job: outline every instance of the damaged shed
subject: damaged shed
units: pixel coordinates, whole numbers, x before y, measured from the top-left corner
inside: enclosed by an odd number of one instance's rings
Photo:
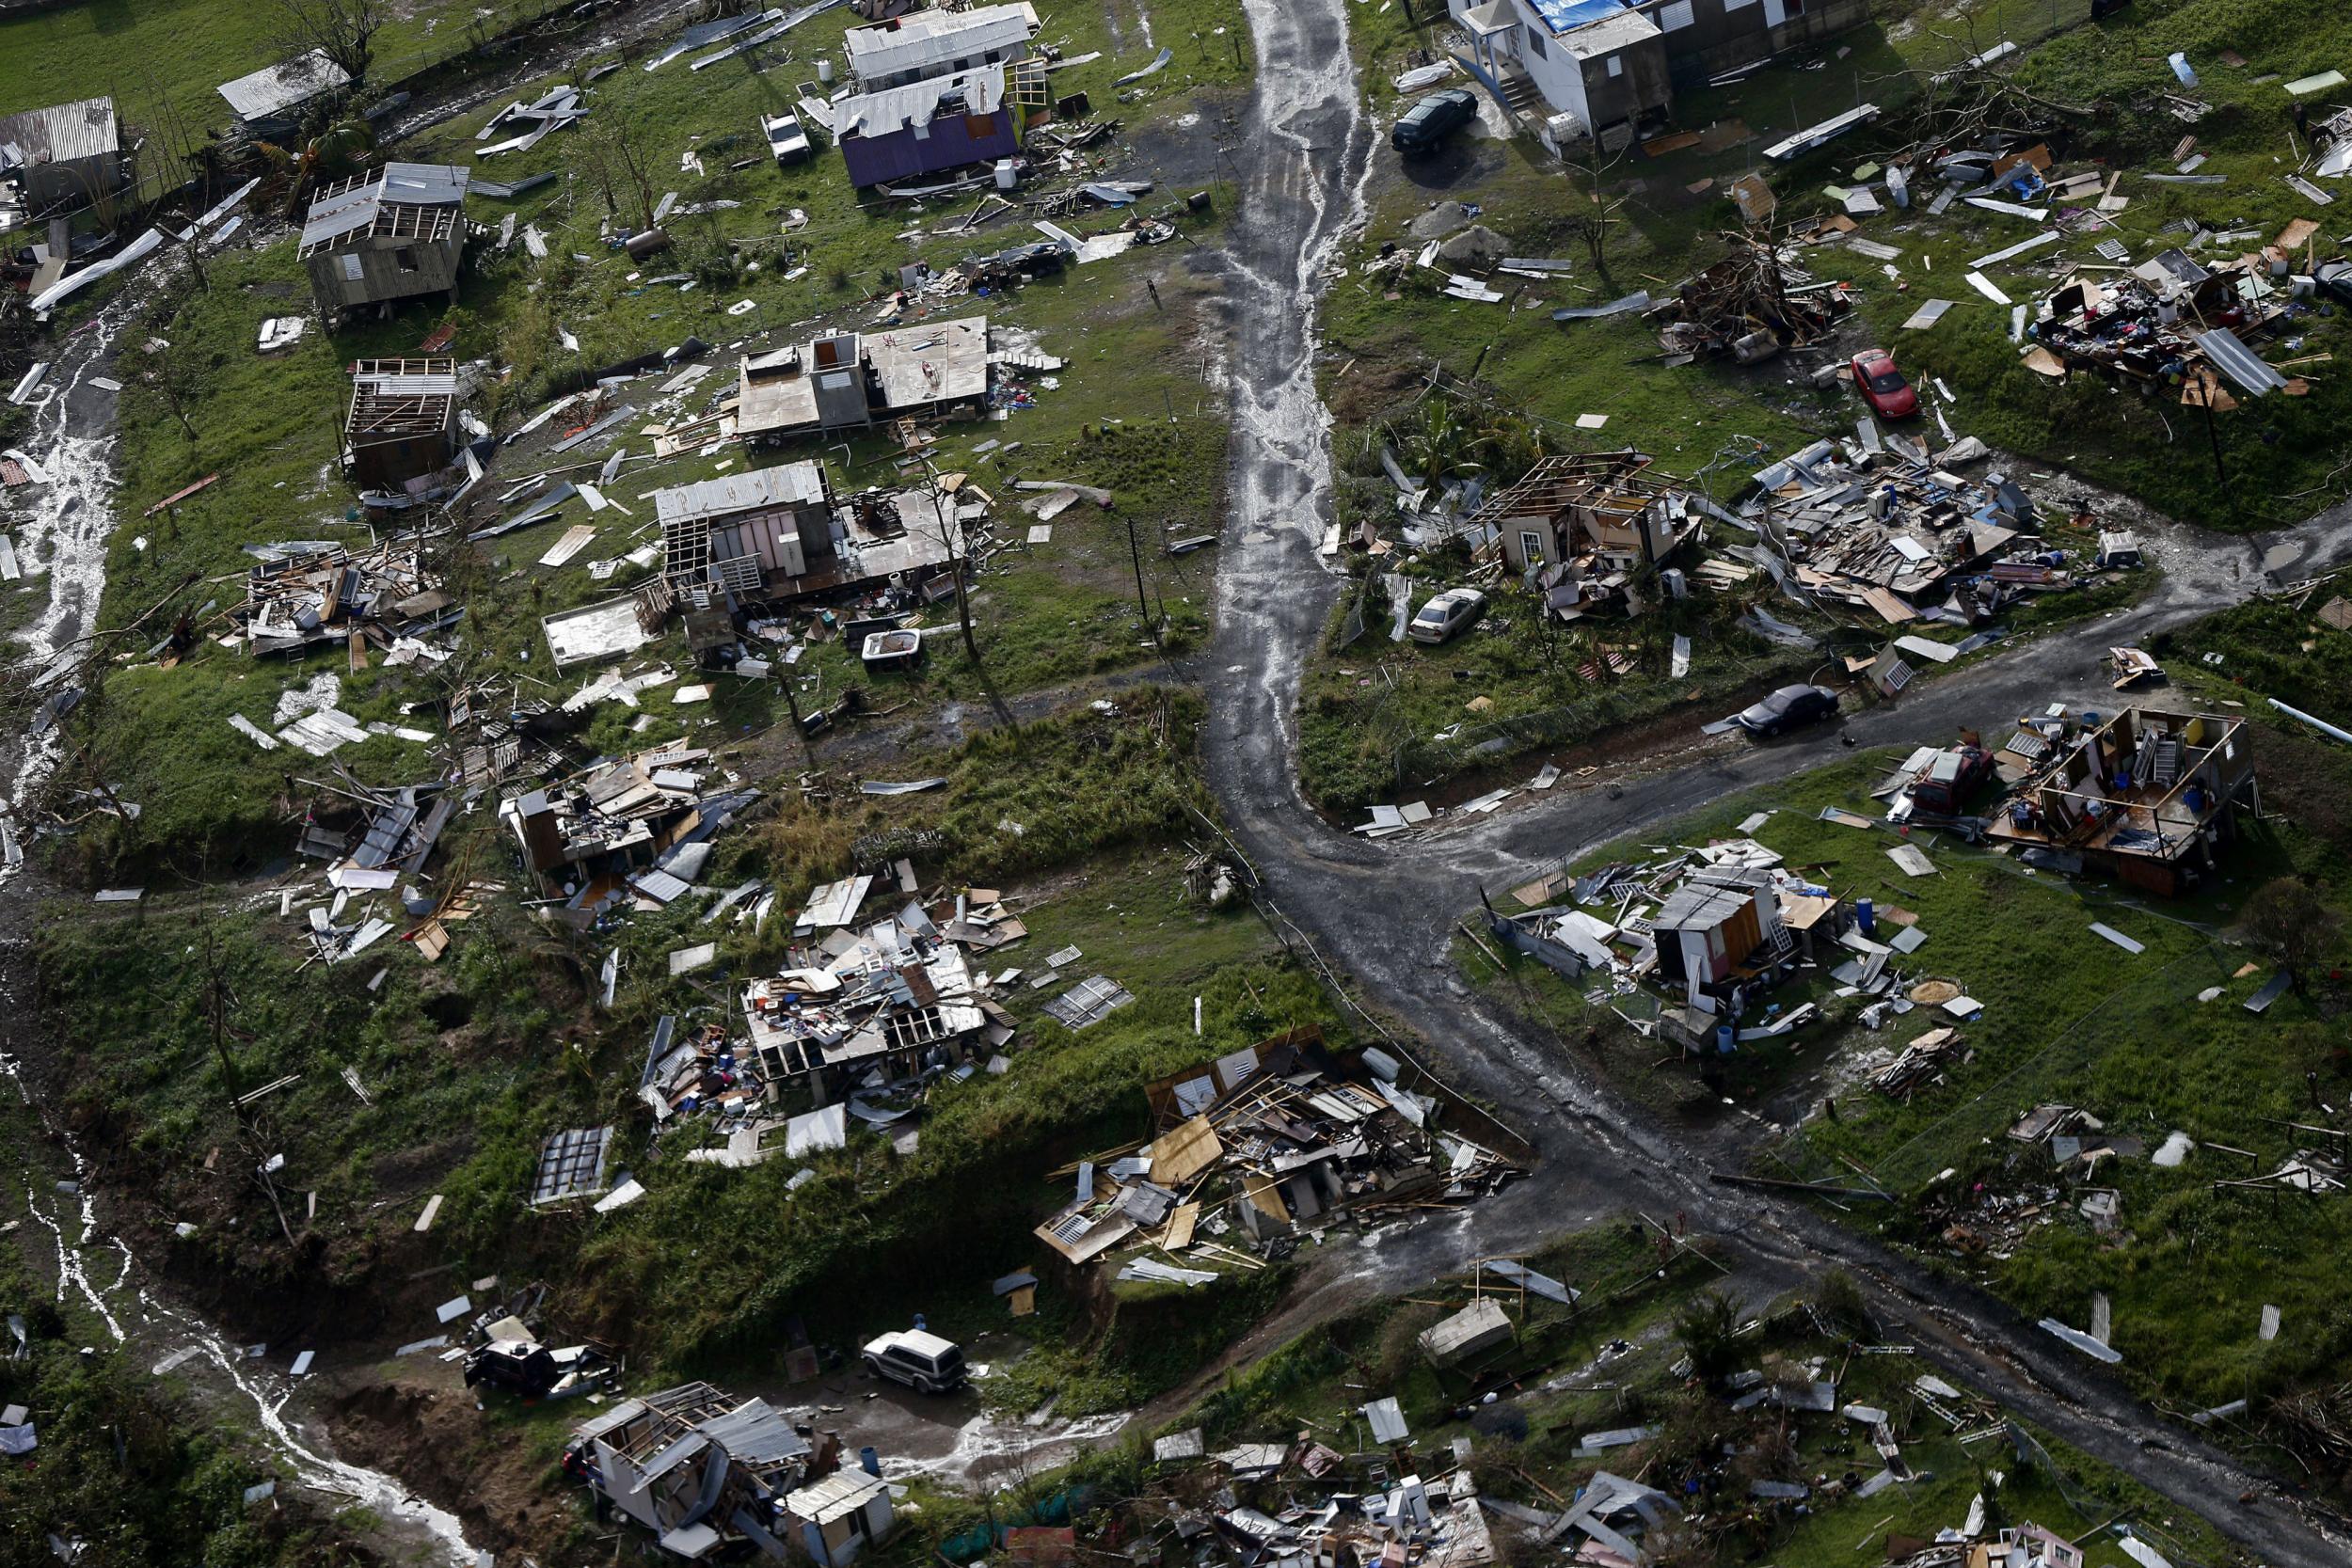
[[[376,172],[355,176],[328,186],[310,203],[296,254],[305,265],[320,314],[331,324],[348,309],[431,293],[455,296],[466,237],[461,203],[471,176],[463,166],[394,162]]]
[[[398,492],[450,466],[454,450],[457,426],[458,383],[453,360],[447,358],[361,359],[352,366],[353,395],[344,433],[344,464],[350,479],[364,491]]]

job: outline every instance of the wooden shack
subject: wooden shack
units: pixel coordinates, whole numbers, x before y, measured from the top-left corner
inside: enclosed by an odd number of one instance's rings
[[[344,435],[346,473],[362,491],[392,492],[449,466],[454,450],[457,420],[457,381],[453,358],[363,359],[353,364],[353,396]]]
[[[656,491],[654,498],[662,538],[664,580],[680,593],[718,586],[742,598],[756,600],[792,591],[802,578],[827,574],[836,555],[833,528],[833,499],[821,466],[803,460]]]
[[[296,252],[306,267],[320,313],[330,326],[348,309],[437,293],[455,299],[465,241],[461,202],[470,179],[468,170],[459,166],[392,163],[378,171],[330,184],[311,204]]]

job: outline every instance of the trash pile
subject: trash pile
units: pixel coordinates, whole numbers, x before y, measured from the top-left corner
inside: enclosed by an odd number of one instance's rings
[[[1759,363],[1788,348],[1807,346],[1827,337],[1853,306],[1846,282],[1818,280],[1801,265],[1799,251],[1743,235],[1732,235],[1732,253],[1681,284],[1674,298],[1651,309],[1650,314],[1662,321],[1658,341],[1675,363],[1688,363],[1699,357],[1730,357],[1741,365]]]
[[[513,1292],[506,1301],[478,1316],[468,1334],[462,1370],[466,1386],[498,1389],[529,1401],[556,1401],[613,1391],[619,1380],[619,1361],[609,1348],[590,1341],[563,1347],[542,1343],[543,1315],[548,1288],[542,1283]]]
[[[1925,618],[1965,628],[1988,621],[2020,597],[2080,586],[2064,555],[2042,545],[2038,508],[2017,484],[1996,472],[1973,481],[1952,471],[1950,465],[1982,454],[1981,444],[1963,440],[1937,456],[1904,436],[1884,436],[1866,421],[1861,437],[1845,443],[1823,438],[1754,474],[1761,492],[1739,508],[1739,520],[1757,533],[1753,554],[1789,595],[1810,605],[1825,599],[1870,613],[1890,625]]]
[[[1221,1268],[1259,1269],[1263,1258],[1286,1256],[1301,1233],[1321,1231],[1343,1215],[1355,1220],[1459,1205],[1498,1191],[1520,1170],[1512,1159],[1447,1126],[1469,1123],[1475,1113],[1448,1097],[1417,1091],[1399,1082],[1404,1065],[1376,1049],[1348,1054],[1325,1050],[1319,1028],[1300,1028],[1147,1086],[1157,1136],[1076,1164],[1077,1196],[1036,1229],[1040,1239],[1073,1264],[1089,1263],[1132,1242],[1204,1266],[1185,1267],[1138,1253],[1123,1263],[1119,1278],[1196,1286],[1215,1281]]]
[[[413,539],[382,544],[357,556],[333,542],[293,542],[245,546],[261,563],[247,573],[246,604],[231,613],[240,629],[222,637],[223,645],[244,648],[258,656],[298,656],[331,642],[351,646],[354,668],[365,667],[367,646],[376,648],[389,663],[440,662],[449,653],[425,641],[456,625],[465,611],[422,564],[422,546]]]

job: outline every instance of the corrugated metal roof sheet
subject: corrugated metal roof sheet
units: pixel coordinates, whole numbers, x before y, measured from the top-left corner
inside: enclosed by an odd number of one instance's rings
[[[390,163],[370,182],[313,201],[299,240],[302,249],[369,228],[386,205],[432,207],[459,204],[471,176],[464,166]]]
[[[960,13],[933,10],[918,12],[881,25],[850,28],[843,37],[852,74],[860,80],[946,66],[960,60],[979,60],[992,51],[1006,51],[1029,40],[1040,26],[1033,6],[1023,3],[985,7]]]
[[[323,50],[315,50],[226,83],[217,89],[239,119],[249,121],[266,119],[350,83],[348,73],[329,60]]]
[[[15,146],[18,161],[29,166],[46,162],[63,163],[113,153],[120,149],[114,102],[108,97],[97,97],[46,108],[25,111],[0,119],[0,147]],[[0,166],[10,160],[0,156]]]
[[[835,137],[857,135],[880,136],[894,134],[910,126],[929,124],[940,109],[942,101],[951,95],[961,96],[962,114],[992,114],[1002,104],[1006,76],[1002,66],[988,66],[855,97],[844,102],[834,113]]]
[[[797,504],[820,499],[824,492],[821,470],[814,461],[803,460],[658,491],[654,494],[658,519],[663,524],[712,517],[765,506]]]

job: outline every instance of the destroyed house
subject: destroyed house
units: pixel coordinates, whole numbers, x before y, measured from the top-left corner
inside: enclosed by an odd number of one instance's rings
[[[1795,943],[1782,923],[1778,891],[1771,873],[1753,868],[1719,867],[1695,872],[1665,900],[1650,922],[1659,979],[1693,993],[1727,986],[1758,974],[1791,951]]]
[[[1026,57],[1040,24],[1034,7],[1024,0],[1017,4],[992,5],[961,11],[930,8],[872,25],[852,27],[842,37],[850,76],[860,93],[873,93],[930,78],[1016,62]]]
[[[2068,367],[2179,387],[2219,374],[2257,396],[2285,382],[2252,355],[2245,343],[2271,330],[2284,315],[2287,295],[2250,257],[2208,267],[2175,247],[2119,276],[2072,275],[2040,302],[2030,332],[2036,342]]]
[[[1697,531],[1686,494],[1672,481],[1649,471],[1650,457],[1630,451],[1548,457],[1538,462],[1523,480],[1487,501],[1470,521],[1473,531],[1491,527],[1512,569],[1524,573],[1556,566],[1550,600],[1554,611],[1568,620],[1609,601],[1625,601],[1633,576],[1663,563]]]
[[[697,1382],[619,1402],[575,1429],[567,1449],[566,1470],[580,1477],[623,1515],[654,1533],[663,1550],[691,1560],[747,1544],[771,1558],[787,1557],[782,1529],[784,1500],[809,1481],[815,1456],[787,1416],[756,1398],[741,1399]]]
[[[463,610],[423,565],[419,545],[411,542],[383,545],[356,556],[338,544],[307,542],[247,548],[262,561],[247,571],[246,603],[235,614],[246,650],[257,656],[297,656],[326,644],[346,644],[358,653],[370,645],[389,651],[447,628],[463,616]]]
[[[1615,147],[1629,141],[1638,123],[1661,117],[1673,103],[1666,51],[1659,24],[1624,0],[1490,0],[1479,6],[1450,0],[1451,9],[1471,40],[1474,71],[1503,103],[1520,112],[1573,122],[1554,130],[1555,139],[1603,138]],[[1538,101],[1550,111],[1548,117],[1536,108]]]
[[[245,135],[257,140],[283,141],[301,130],[305,118],[313,108],[352,84],[350,74],[331,60],[322,48],[314,50],[221,85],[217,89]]]
[[[821,465],[803,460],[656,491],[654,497],[661,535],[663,578],[681,593],[718,587],[752,602],[799,592],[801,583],[814,575],[830,582],[836,559],[832,497]]]
[[[18,222],[79,211],[121,188],[127,178],[114,103],[109,97],[97,97],[52,107],[30,110],[0,118],[0,186],[15,186],[14,201],[0,203],[0,211],[14,211]]]
[[[815,1104],[829,1104],[838,1089],[877,1070],[900,1079],[960,1060],[981,1043],[1001,1043],[1012,1035],[1008,1015],[978,998],[962,951],[939,939],[936,927],[917,907],[858,933],[844,924],[831,927],[801,966],[747,985],[742,999],[749,1042],[743,1064],[774,1100],[788,1090],[806,1089]],[[841,884],[818,892],[838,901]]]
[[[360,360],[352,366],[353,395],[344,433],[344,464],[351,481],[364,491],[398,492],[449,466],[455,447],[458,388],[454,361],[447,358]]]
[[[1006,71],[1002,66],[988,66],[855,95],[834,108],[833,129],[852,185],[861,188],[1009,158],[1021,150],[1022,126],[1018,107],[1008,102]]]
[[[737,641],[730,610],[884,584],[918,589],[964,556],[968,533],[988,515],[987,495],[957,475],[943,476],[939,483],[899,491],[867,490],[843,500],[833,498],[819,464],[803,461],[655,492],[663,542],[662,589],[686,605],[689,641],[698,652]]]
[[[802,344],[744,357],[739,373],[736,434],[750,443],[864,426],[878,420],[944,414],[964,407],[977,414],[989,393],[991,349],[986,317],[928,322],[878,333],[834,332]]]
[[[622,899],[658,909],[683,895],[691,882],[672,869],[686,854],[706,843],[757,797],[756,789],[706,793],[703,786],[707,752],[675,744],[636,756],[602,760],[578,775],[510,797],[499,806],[530,867],[549,895],[565,899],[565,911],[579,923]]]
[[[1035,1229],[1037,1237],[1068,1261],[1082,1264],[1139,1238],[1172,1255],[1195,1244],[1195,1229],[1224,1231],[1219,1208],[1251,1244],[1277,1239],[1341,1210],[1366,1212],[1470,1201],[1502,1185],[1526,1157],[1523,1147],[1490,1118],[1447,1095],[1409,1088],[1397,1080],[1402,1065],[1377,1052],[1327,1053],[1319,1029],[1307,1025],[1145,1085],[1157,1135],[1106,1164],[1081,1166],[1077,1196]],[[1161,1279],[1158,1263],[1130,1262],[1120,1278]]]
[[[1866,610],[1886,624],[1900,625],[1927,614],[1963,626],[1984,620],[2021,595],[2072,588],[2074,578],[2041,557],[2037,508],[2008,480],[1975,482],[1935,466],[1922,450],[1900,436],[1881,436],[1871,427],[1867,445],[1846,451],[1824,439],[1756,473],[1763,495],[1742,512],[1757,531],[1758,557],[1783,587],[1807,602],[1833,601]]]
[[[430,293],[455,295],[466,236],[461,203],[471,176],[461,166],[395,163],[330,185],[310,203],[296,254],[304,263],[320,313],[330,325],[347,309]]]
[[[2026,774],[1988,830],[1988,837],[2026,852],[2028,859],[2079,856],[2081,864],[2161,895],[2180,895],[2215,869],[2218,851],[2235,840],[2235,807],[2260,807],[2249,730],[2241,718],[2128,707],[2063,747],[2037,726],[2026,726],[1996,754],[2007,777],[2023,768]]]

